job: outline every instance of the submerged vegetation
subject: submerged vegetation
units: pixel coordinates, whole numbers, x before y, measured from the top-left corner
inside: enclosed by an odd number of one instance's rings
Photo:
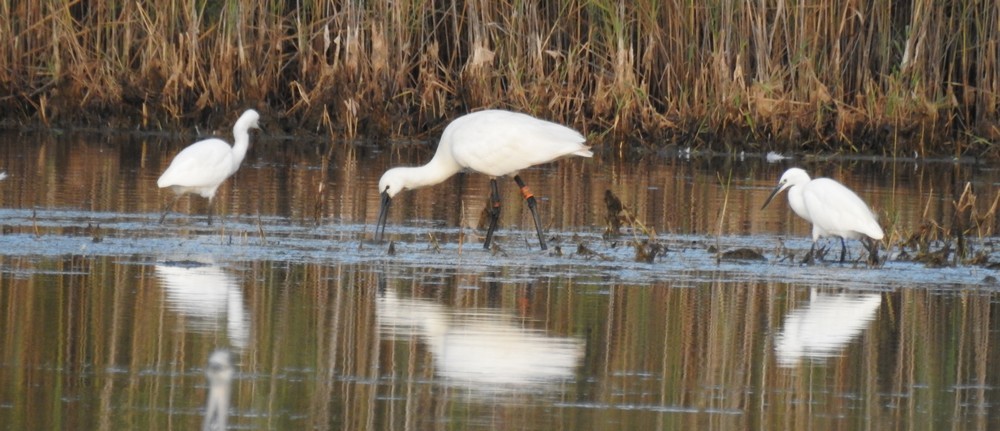
[[[471,0],[463,2],[374,0],[367,2],[312,0],[293,2],[186,0],[154,0],[150,2],[0,1],[0,38],[8,42],[0,45],[0,119],[5,127],[33,124],[157,129],[205,122],[252,106],[290,133],[313,133],[333,138],[423,136],[457,115],[484,107],[511,108],[568,124],[615,145],[665,145],[672,142],[716,149],[763,149],[866,152],[882,154],[996,154],[990,143],[1000,138],[1000,8],[992,1],[750,1],[606,1],[502,2]]]

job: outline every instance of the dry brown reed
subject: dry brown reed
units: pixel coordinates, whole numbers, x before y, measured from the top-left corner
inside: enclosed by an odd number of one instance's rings
[[[487,106],[515,109],[570,124],[594,135],[661,143],[680,139],[698,146],[809,150],[864,151],[886,154],[932,154],[993,153],[990,143],[1000,138],[1000,8],[988,1],[881,0],[766,1],[610,1],[502,2],[367,1],[302,0],[298,2],[161,0],[148,2],[0,1],[0,37],[9,43],[0,44],[0,114],[7,127],[28,123],[100,125],[114,127],[169,128],[256,106],[290,132],[328,135],[334,138],[420,136],[459,114]]]
[[[965,183],[959,196],[950,203],[954,210],[948,220],[940,222],[929,216],[930,200],[925,206],[922,223],[913,230],[900,245],[906,257],[910,257],[906,250],[910,248],[913,253],[912,259],[933,266],[951,266],[967,264],[996,267],[998,263],[989,261],[989,254],[986,247],[977,247],[983,240],[995,234],[995,229],[999,221],[997,211],[1000,200],[1000,192],[984,203],[977,203],[978,197],[971,183]]]

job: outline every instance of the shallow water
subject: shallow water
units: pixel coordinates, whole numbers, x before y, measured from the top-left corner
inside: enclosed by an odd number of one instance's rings
[[[611,156],[563,161],[521,173],[538,197],[551,249],[539,252],[530,217],[512,183],[503,182],[504,208],[496,251],[483,251],[476,225],[486,197],[487,179],[464,174],[433,188],[400,194],[394,202],[387,231],[396,252],[369,241],[379,204],[374,185],[386,167],[428,161],[434,145],[398,145],[390,150],[257,138],[242,169],[219,190],[215,225],[205,225],[205,200],[182,198],[162,226],[155,222],[170,195],[155,188],[155,179],[189,138],[166,136],[115,138],[94,134],[0,135],[0,165],[10,176],[0,183],[0,289],[0,422],[7,429],[193,429],[201,423],[206,391],[204,368],[211,350],[228,347],[239,357],[229,427],[240,429],[756,429],[941,428],[986,429],[997,420],[1000,380],[993,364],[999,362],[996,271],[983,264],[934,268],[906,260],[899,239],[929,222],[948,228],[954,223],[954,204],[967,182],[975,188],[977,210],[986,214],[997,194],[998,172],[974,161],[801,158],[769,164],[763,155],[652,154],[624,162]],[[884,266],[863,266],[861,245],[850,243],[852,263],[797,264],[809,245],[809,226],[791,214],[783,197],[763,211],[759,208],[784,169],[794,164],[839,179],[853,188],[878,211],[892,243]],[[667,248],[653,263],[635,262],[632,231],[604,240],[604,190],[613,190]],[[998,261],[991,219],[969,235],[972,247],[992,262]],[[757,249],[768,261],[720,260],[715,250]]]

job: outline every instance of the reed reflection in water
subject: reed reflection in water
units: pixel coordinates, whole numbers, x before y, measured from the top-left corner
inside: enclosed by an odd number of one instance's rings
[[[380,295],[376,303],[377,321],[380,331],[391,337],[404,339],[413,335],[419,336],[430,348],[437,374],[447,380],[448,384],[465,386],[477,390],[496,391],[536,389],[566,381],[573,378],[583,356],[583,341],[576,338],[550,336],[541,331],[526,329],[512,316],[485,309],[457,312],[427,300],[399,298],[394,290],[387,290]]]
[[[1000,398],[1000,378],[991,365],[999,361],[997,293],[982,289],[913,287],[889,289],[879,295],[838,286],[746,281],[705,273],[706,282],[626,284],[595,277],[532,277],[519,270],[481,276],[460,268],[398,268],[387,282],[382,266],[262,261],[165,270],[205,269],[206,277],[180,277],[222,286],[232,277],[244,288],[245,313],[253,322],[233,385],[229,424],[240,429],[433,429],[437,428],[557,430],[594,429],[850,429],[863,422],[877,429],[923,424],[936,429],[952,424],[985,431],[1000,418],[993,406]],[[205,415],[205,358],[230,338],[228,327],[206,325],[187,299],[183,308],[165,289],[170,277],[153,264],[109,257],[0,258],[0,421],[14,429],[195,429]],[[802,354],[798,367],[787,367],[783,344],[795,339],[792,328],[810,328],[813,315],[831,316],[820,304],[846,318],[829,324],[849,326],[848,315],[868,320],[860,334],[831,336],[832,341]],[[209,303],[219,323],[225,295],[222,288]]]
[[[785,317],[781,332],[777,335],[775,350],[779,366],[795,366],[802,358],[821,359],[837,356],[853,340],[860,336],[873,320],[882,302],[882,294],[834,293],[825,293],[811,288],[809,300],[805,305],[791,310]]]

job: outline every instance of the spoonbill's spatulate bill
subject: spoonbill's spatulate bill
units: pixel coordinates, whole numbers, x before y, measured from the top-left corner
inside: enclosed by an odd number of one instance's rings
[[[809,256],[813,255],[816,241],[824,237],[837,237],[841,239],[842,246],[841,263],[846,259],[846,248],[845,239],[853,239],[877,241],[884,238],[884,234],[874,214],[860,197],[848,188],[837,181],[827,178],[812,179],[805,171],[799,168],[789,168],[781,177],[779,182],[762,207],[763,210],[777,194],[787,189],[789,205],[796,214],[812,224],[813,243]],[[870,245],[873,261],[876,249]]]
[[[401,191],[435,185],[463,170],[481,173],[491,177],[490,225],[487,231],[484,248],[489,248],[500,214],[500,198],[496,177],[512,175],[522,193],[533,216],[541,248],[546,249],[540,218],[536,209],[536,201],[524,182],[517,174],[520,170],[568,156],[592,157],[592,153],[584,143],[585,139],[579,132],[561,125],[524,114],[501,110],[486,110],[465,115],[453,120],[444,130],[434,157],[426,165],[418,167],[399,167],[390,169],[381,177],[378,188],[381,195],[381,204],[375,236],[375,241],[381,241],[384,233],[387,214],[392,198]]]
[[[235,141],[233,147],[223,140],[214,138],[199,141],[187,147],[175,156],[170,165],[159,178],[157,182],[159,188],[170,188],[177,196],[165,206],[160,218],[160,224],[164,221],[167,213],[180,197],[189,193],[197,194],[209,200],[208,225],[212,220],[212,200],[218,188],[224,181],[238,170],[246,154],[249,144],[249,128],[259,128],[258,121],[260,117],[257,111],[251,109],[244,112],[235,124],[233,130]]]
[[[202,431],[222,431],[226,429],[231,392],[231,388],[234,371],[231,353],[224,350],[214,351],[210,356],[206,372],[209,388],[206,411],[202,426]]]

